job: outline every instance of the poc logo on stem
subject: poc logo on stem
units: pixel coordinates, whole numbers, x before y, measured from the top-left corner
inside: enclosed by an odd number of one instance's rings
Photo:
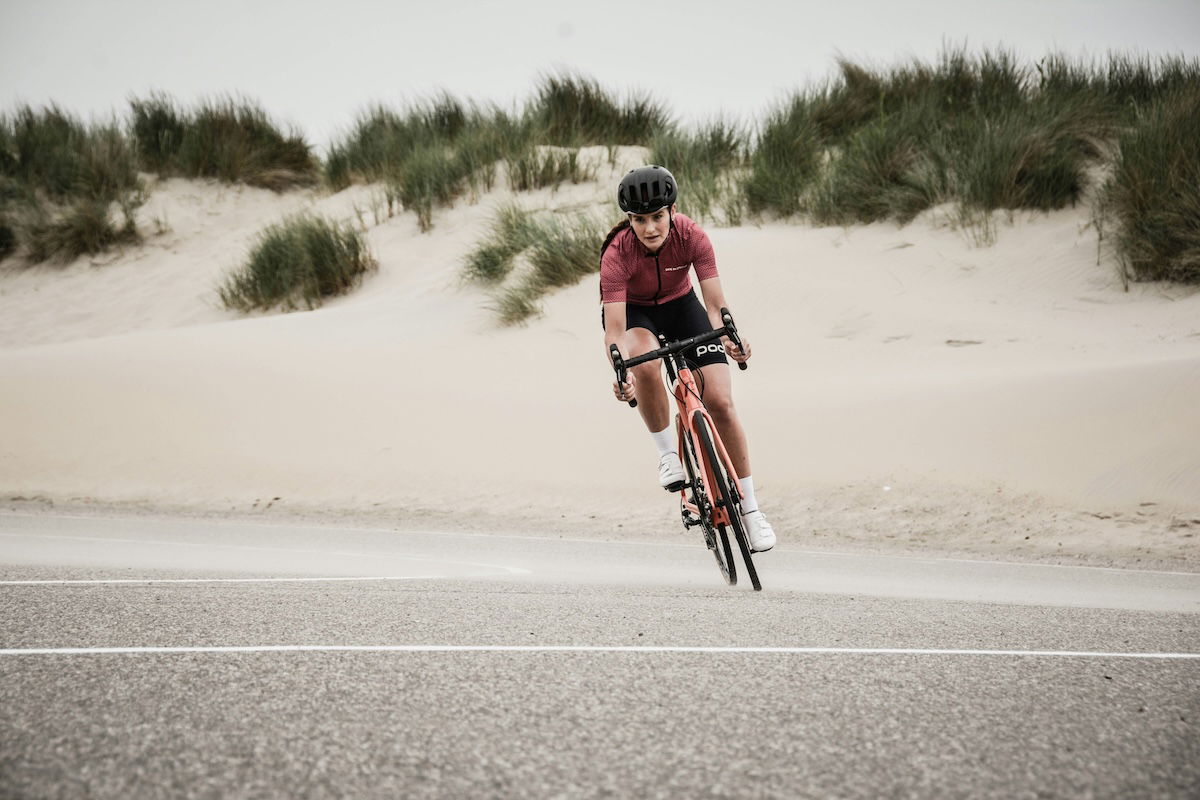
[[[725,349],[722,343],[713,343],[711,344],[701,345],[696,347],[696,356],[699,357],[704,355],[707,353],[718,353],[725,354]]]

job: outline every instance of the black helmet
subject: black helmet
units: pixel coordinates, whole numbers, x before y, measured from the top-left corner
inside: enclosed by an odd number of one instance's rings
[[[656,165],[646,165],[632,170],[623,177],[618,188],[618,204],[624,212],[638,214],[647,214],[671,205],[676,201],[678,194],[677,184],[672,174],[664,167]]]

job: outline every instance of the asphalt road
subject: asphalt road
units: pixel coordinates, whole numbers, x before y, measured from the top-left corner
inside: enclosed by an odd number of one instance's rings
[[[820,553],[781,547],[757,558],[766,591],[724,586],[702,546],[190,522],[0,515],[0,797],[559,797],[1200,796],[1200,575]]]

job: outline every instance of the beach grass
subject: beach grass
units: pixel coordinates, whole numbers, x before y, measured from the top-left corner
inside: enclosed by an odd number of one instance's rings
[[[249,100],[226,97],[201,101],[192,110],[180,109],[168,95],[154,94],[146,98],[131,100],[131,131],[146,168],[160,174],[215,178],[228,183],[240,183],[280,191],[315,184],[319,175],[319,162],[310,146],[299,132],[282,130],[260,105]]]
[[[1120,136],[1112,173],[1104,187],[1097,213],[1104,227],[1114,229],[1116,249],[1128,277],[1134,280],[1167,280],[1200,285],[1200,105],[1200,85],[1191,84],[1167,93],[1142,109],[1138,124],[1124,129]]]
[[[594,80],[572,72],[546,74],[540,79],[533,99],[526,110],[526,117],[542,143],[571,147],[594,145],[645,145],[658,132],[673,125],[671,115],[666,107],[646,93],[632,93],[623,99]]]
[[[11,114],[0,115],[0,219],[4,220],[0,234],[0,251],[7,255],[22,250],[29,264],[50,260],[66,264],[83,254],[96,254],[114,245],[139,242],[135,212],[145,199],[135,152],[117,121],[86,123],[53,104],[39,109],[21,105]],[[122,222],[115,221],[114,211],[125,216]]]
[[[415,213],[422,231],[432,228],[434,209],[451,206],[460,197],[488,190],[494,187],[497,163],[531,149],[529,131],[524,122],[494,106],[467,104],[446,93],[431,100],[416,102],[399,112],[379,105],[361,115],[349,133],[332,144],[325,165],[325,179],[329,187],[337,191],[355,182],[380,182],[388,186],[389,196],[399,200],[403,207]]]
[[[895,219],[903,223],[909,221],[919,212],[937,203],[947,190],[947,169],[945,149],[928,141],[931,119],[926,109],[919,108],[878,119],[848,135],[840,147],[835,150],[813,183],[804,201],[804,207],[814,220],[822,224],[843,224],[870,223],[885,219]],[[796,197],[793,202],[800,203],[802,198]]]
[[[4,194],[32,195],[37,194],[52,202],[60,203],[78,199],[115,201],[126,193],[137,191],[140,187],[137,158],[118,122],[85,123],[54,104],[40,109],[21,105],[10,115],[0,116],[0,167],[13,186]]]
[[[295,310],[302,306],[310,310],[319,307],[326,298],[346,293],[378,266],[362,234],[349,225],[336,223],[318,216],[300,214],[270,226],[260,233],[244,265],[228,277],[218,289],[219,297],[226,308],[243,312],[274,309]]]
[[[125,210],[122,224],[115,223],[108,202],[101,200],[79,199],[64,207],[37,206],[28,211],[19,225],[27,259],[34,263],[49,261],[66,264],[85,254],[94,255],[120,244],[136,244],[141,241],[132,210]]]
[[[2,261],[15,252],[17,247],[17,237],[16,232],[9,221],[6,215],[0,214],[0,261]]]
[[[508,203],[497,208],[493,216],[488,233],[466,257],[463,276],[469,281],[487,284],[495,284],[503,280],[512,271],[514,258],[532,245],[539,235],[539,229],[530,213],[513,203]]]
[[[526,210],[514,203],[497,208],[487,234],[465,258],[462,275],[468,281],[484,284],[491,289],[491,305],[501,323],[507,325],[522,323],[540,312],[540,299],[553,289],[576,284],[582,277],[599,271],[599,247],[604,234],[603,224],[585,213],[559,214]]]
[[[804,192],[817,176],[822,164],[824,149],[822,134],[814,118],[813,97],[797,92],[787,101],[769,110],[758,132],[749,157],[749,169],[742,185],[749,211],[759,217],[769,213],[784,218],[802,212]]]
[[[529,191],[549,187],[555,188],[566,182],[576,184],[595,179],[597,166],[582,163],[578,149],[567,149],[547,147],[531,147],[521,152],[507,155],[506,162],[509,187],[515,192]]]
[[[613,166],[619,145],[648,146],[648,161],[669,167],[681,183],[680,208],[691,217],[720,226],[788,217],[840,225],[892,221],[904,224],[931,207],[950,204],[962,225],[988,228],[995,211],[1048,211],[1093,200],[1106,173],[1098,217],[1133,280],[1155,275],[1191,281],[1192,175],[1194,120],[1187,114],[1200,90],[1200,61],[1179,56],[1156,57],[1116,54],[1084,60],[1053,54],[1026,64],[1007,51],[948,47],[933,61],[908,60],[884,67],[839,58],[832,78],[793,93],[746,128],[721,120],[688,126],[677,124],[668,108],[644,92],[617,93],[576,72],[550,73],[539,78],[523,106],[509,110],[442,94],[395,109],[379,105],[366,110],[319,162],[300,133],[282,131],[256,102],[230,98],[211,99],[187,110],[162,93],[131,99],[129,122],[83,123],[55,105],[37,110],[24,105],[0,117],[0,252],[60,260],[137,239],[135,215],[142,192],[138,171],[240,182],[281,191],[319,180],[335,192],[355,182],[378,183],[386,198],[389,218],[398,207],[413,212],[422,231],[432,229],[437,211],[494,188],[502,167],[508,190],[525,192],[594,180],[601,165],[582,161],[581,146],[608,146]],[[504,273],[502,248],[477,257],[476,278]]]
[[[689,130],[663,128],[650,140],[650,163],[671,165],[680,189],[679,209],[693,219],[731,225],[739,225],[744,213],[745,197],[740,177],[746,161],[747,137],[737,124],[718,119]]]

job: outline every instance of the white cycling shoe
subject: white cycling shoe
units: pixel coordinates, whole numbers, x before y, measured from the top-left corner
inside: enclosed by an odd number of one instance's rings
[[[660,485],[665,489],[672,492],[681,490],[685,484],[685,474],[683,466],[677,453],[669,452],[662,455],[659,464],[659,477]]]
[[[752,552],[764,552],[773,548],[776,543],[776,536],[770,524],[759,509],[742,515],[742,521]]]

